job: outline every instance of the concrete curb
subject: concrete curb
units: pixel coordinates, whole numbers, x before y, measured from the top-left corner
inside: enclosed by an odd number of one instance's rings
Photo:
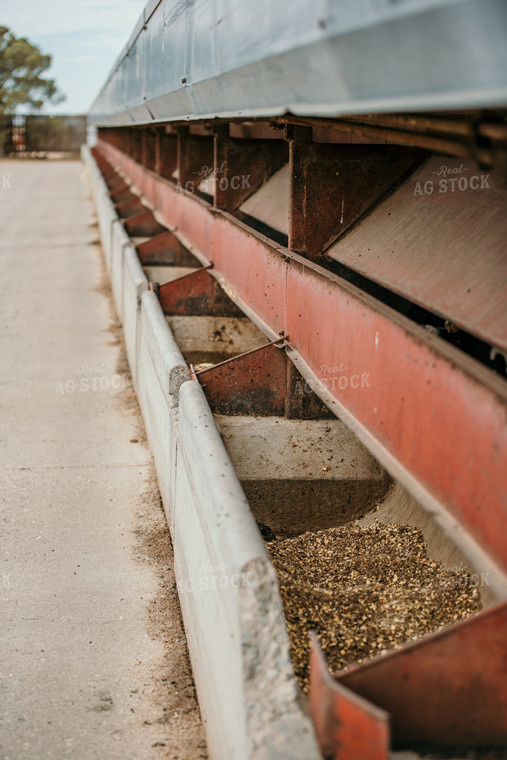
[[[115,220],[111,226],[111,266],[110,273],[111,285],[119,319],[123,325],[124,307],[123,299],[124,293],[123,289],[124,267],[124,257],[125,249],[132,245],[130,239],[126,233],[122,223]]]
[[[112,229],[113,222],[119,221],[118,215],[111,200],[107,186],[97,165],[88,147],[82,145],[81,156],[88,170],[91,181],[95,205],[97,213],[101,243],[103,248],[107,272],[111,276]]]
[[[124,250],[123,275],[123,286],[122,290],[123,300],[123,329],[125,340],[127,357],[134,385],[137,388],[137,363],[139,352],[138,344],[140,331],[141,309],[141,299],[143,294],[148,288],[148,281],[140,264],[135,248],[129,244]]]
[[[169,519],[174,496],[176,444],[176,424],[179,390],[181,383],[190,376],[189,370],[173,338],[154,292],[145,290],[141,298],[141,305],[139,335],[137,342],[137,362],[136,389],[148,436],[151,451],[155,461],[163,503]]]
[[[276,575],[200,384],[189,379],[190,372],[176,343],[154,292],[147,290],[147,281],[132,244],[122,245],[115,251],[110,235],[116,212],[96,175],[97,167],[87,148],[83,155],[89,169],[105,246],[113,250],[108,271],[116,278],[122,277],[122,286],[114,285],[113,292],[122,296],[123,322],[128,357],[157,472],[161,492],[173,539],[176,577],[200,707],[205,722],[210,756],[215,760],[318,760],[320,756],[311,721],[301,706],[289,654],[289,644]],[[122,268],[118,265],[119,249],[122,253]]]
[[[258,760],[297,758],[308,760],[319,757],[311,723],[301,710],[289,654],[289,645],[275,572],[267,554],[247,501],[225,449],[200,383],[192,381],[183,384],[180,391],[176,483],[173,520],[176,575],[201,710],[207,725],[209,749],[212,757]]]

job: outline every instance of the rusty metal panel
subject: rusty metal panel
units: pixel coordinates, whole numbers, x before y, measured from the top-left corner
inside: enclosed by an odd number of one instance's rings
[[[159,286],[158,291],[160,303],[165,314],[178,315],[187,315],[191,314],[204,315],[210,313],[214,304],[215,281],[210,275],[206,268],[200,268],[192,272],[181,276]]]
[[[302,377],[296,368],[292,361],[287,361],[287,391],[286,416],[289,419],[303,419],[307,420],[328,419],[334,419],[335,415],[311,389],[308,385],[303,387]]]
[[[310,711],[322,755],[327,760],[388,760],[390,743],[389,716],[386,712],[347,688],[333,678],[328,671],[327,665],[315,634],[311,634],[310,689]]]
[[[268,329],[277,335],[284,329],[285,275],[285,262],[276,249],[262,237],[227,215],[210,212],[209,205],[189,193],[177,191],[175,185],[162,178],[154,180],[152,173],[142,167],[133,160],[107,143],[103,143],[100,148],[134,181],[136,187],[159,212],[169,226],[177,229],[178,233],[195,252],[200,252],[204,261],[214,261],[216,271],[224,277],[231,289],[231,294],[236,301],[239,297],[247,309],[251,309]],[[237,251],[237,255],[230,255],[230,251]]]
[[[245,139],[232,139],[228,136],[229,128],[218,130],[215,136],[215,159],[216,173],[214,177],[214,206],[229,211],[234,210],[268,180],[268,178],[281,168],[288,159],[288,147],[284,141],[276,140],[266,140],[262,141]]]
[[[288,267],[286,329],[290,337],[290,345],[303,357],[329,392],[419,483],[438,503],[442,504],[507,571],[507,544],[498,526],[507,524],[507,387],[504,381],[459,352],[396,313],[313,265],[292,261]]]
[[[213,253],[216,271],[224,277],[232,291],[266,325],[276,334],[280,334],[284,329],[285,317],[285,282],[286,262],[277,250],[264,239],[245,226],[226,216],[216,216],[214,230]]]
[[[507,522],[507,387],[504,381],[453,347],[445,343],[337,277],[285,249],[279,248],[225,213],[213,209],[189,194],[179,192],[166,180],[150,181],[148,199],[183,239],[193,244],[202,261],[214,261],[214,273],[226,281],[229,294],[268,335],[289,334],[289,343],[317,380],[318,395],[327,399],[387,469],[393,473],[423,506],[433,511],[438,507],[456,520],[506,573],[507,569],[507,547],[499,527]],[[107,144],[104,152],[142,187],[146,170]],[[465,551],[463,530],[451,526]],[[476,544],[465,552],[476,562]]]
[[[146,211],[138,196],[132,194],[132,197],[129,198],[117,203],[115,207],[116,208],[116,212],[120,218],[129,218]]]
[[[125,184],[122,178],[118,176],[117,172],[113,169],[110,173],[106,173],[104,176],[110,193],[114,193],[119,190],[123,190]]]
[[[131,191],[129,186],[123,182],[118,188],[110,192],[111,199],[114,204],[118,204],[129,199],[136,197]]]
[[[198,185],[201,177],[203,167],[208,167],[213,166],[214,142],[211,135],[207,137],[193,135],[189,133],[189,126],[181,126],[177,128],[177,158],[178,180],[185,188],[188,185],[194,188]]]
[[[214,288],[214,281],[206,269],[200,268],[194,272],[183,276],[159,286],[158,293],[161,306],[165,314],[178,315],[184,315],[195,314],[202,315],[210,313],[213,304]]]
[[[157,137],[157,142],[156,146],[157,154],[155,167],[155,171],[162,176],[169,178],[172,176],[177,167],[177,136],[158,132]]]
[[[159,297],[162,308],[165,314],[170,315],[194,316],[219,315],[225,317],[242,317],[243,315],[236,305],[227,295],[220,286],[216,279],[209,273],[209,266],[197,269],[159,286]]]
[[[470,161],[443,157],[433,157],[410,177],[398,190],[371,213],[353,230],[329,249],[328,254],[332,258],[496,346],[507,350],[507,258],[505,250],[507,235],[507,190],[495,187],[490,175]]]
[[[339,237],[403,175],[422,160],[425,152],[390,146],[343,145],[311,143],[312,128],[294,127],[290,147],[291,178],[290,183],[289,248],[314,260],[320,260],[324,250]]]
[[[214,413],[230,415],[253,414],[261,416],[284,416],[287,393],[287,357],[283,350],[273,345],[268,345],[260,350],[248,352],[231,360],[222,362],[214,367],[197,373],[197,378],[202,385],[209,404]]]
[[[389,712],[391,716],[393,739],[405,741],[467,746],[507,746],[507,604],[504,603],[398,650],[364,664],[352,667],[338,675],[339,683]]]
[[[137,251],[140,261],[144,266],[163,265],[188,266],[199,265],[198,261],[182,244],[175,236],[174,233],[168,230],[142,243],[137,246]]]
[[[130,237],[136,237],[153,236],[159,234],[165,230],[165,228],[157,222],[152,212],[147,209],[127,218],[124,221],[125,228]]]
[[[142,191],[154,206],[158,209],[165,220],[175,220],[172,222],[168,222],[170,226],[175,227],[184,239],[187,246],[193,246],[199,251],[210,253],[212,249],[213,221],[210,215],[205,213],[195,214],[196,203],[204,210],[208,208],[207,204],[198,197],[189,193],[178,191],[174,184],[166,180],[160,180],[152,186],[144,184]],[[212,255],[208,255],[208,260],[212,259]]]

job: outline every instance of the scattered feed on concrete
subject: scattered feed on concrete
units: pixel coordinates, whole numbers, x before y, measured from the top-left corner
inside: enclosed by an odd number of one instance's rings
[[[201,721],[189,658],[173,568],[174,559],[172,545],[160,498],[154,468],[149,469],[143,503],[137,515],[135,534],[137,538],[136,555],[138,561],[149,566],[157,576],[159,588],[156,596],[147,602],[146,607],[148,632],[152,638],[164,642],[165,659],[153,663],[151,682],[143,684],[142,692],[150,708],[143,711],[144,724],[162,725],[164,740],[152,746],[166,747],[162,756],[167,760],[205,760],[208,756],[203,726]]]
[[[450,570],[427,557],[425,540],[420,530],[406,525],[375,525],[369,526],[352,525],[305,533],[295,537],[269,542],[266,546],[277,572],[291,645],[291,655],[297,677],[303,691],[307,692],[309,684],[309,630],[316,630],[331,672],[387,652],[455,621],[465,618],[480,609],[480,593],[467,572]]]
[[[174,572],[174,558],[172,544],[162,504],[153,462],[146,473],[146,486],[133,529],[136,539],[135,555],[138,562],[148,566],[157,577],[158,591],[155,597],[146,601],[147,628],[150,638],[163,642],[165,657],[151,664],[151,678],[131,692],[132,712],[137,711],[141,726],[160,726],[162,739],[151,745],[164,760],[205,760],[208,756],[204,728],[201,719],[190,663]],[[122,413],[132,418],[133,431],[131,441],[148,447],[146,432],[133,385],[124,344],[122,329],[116,318],[110,288],[102,268],[104,294],[109,297],[111,323],[109,329],[112,335],[112,344],[119,347],[115,372],[126,380],[116,395]],[[94,711],[110,710],[109,702],[101,697]]]

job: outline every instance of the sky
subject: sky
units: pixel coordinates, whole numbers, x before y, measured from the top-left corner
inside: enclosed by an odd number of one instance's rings
[[[133,28],[148,0],[95,0],[18,0],[9,2],[2,0],[0,4],[0,25],[8,26],[17,37],[26,37],[44,53],[52,55],[52,66],[45,74],[55,79],[59,90],[67,96],[65,101],[58,105],[45,106],[41,113],[79,114],[86,113],[105,81],[118,55],[127,41]]]

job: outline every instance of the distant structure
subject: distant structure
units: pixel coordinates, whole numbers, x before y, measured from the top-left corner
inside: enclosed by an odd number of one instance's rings
[[[83,115],[15,115],[6,117],[3,130],[3,150],[6,155],[15,156],[22,156],[26,154],[34,154],[58,152],[69,153],[75,153],[79,152],[81,145],[86,142],[87,117]]]

